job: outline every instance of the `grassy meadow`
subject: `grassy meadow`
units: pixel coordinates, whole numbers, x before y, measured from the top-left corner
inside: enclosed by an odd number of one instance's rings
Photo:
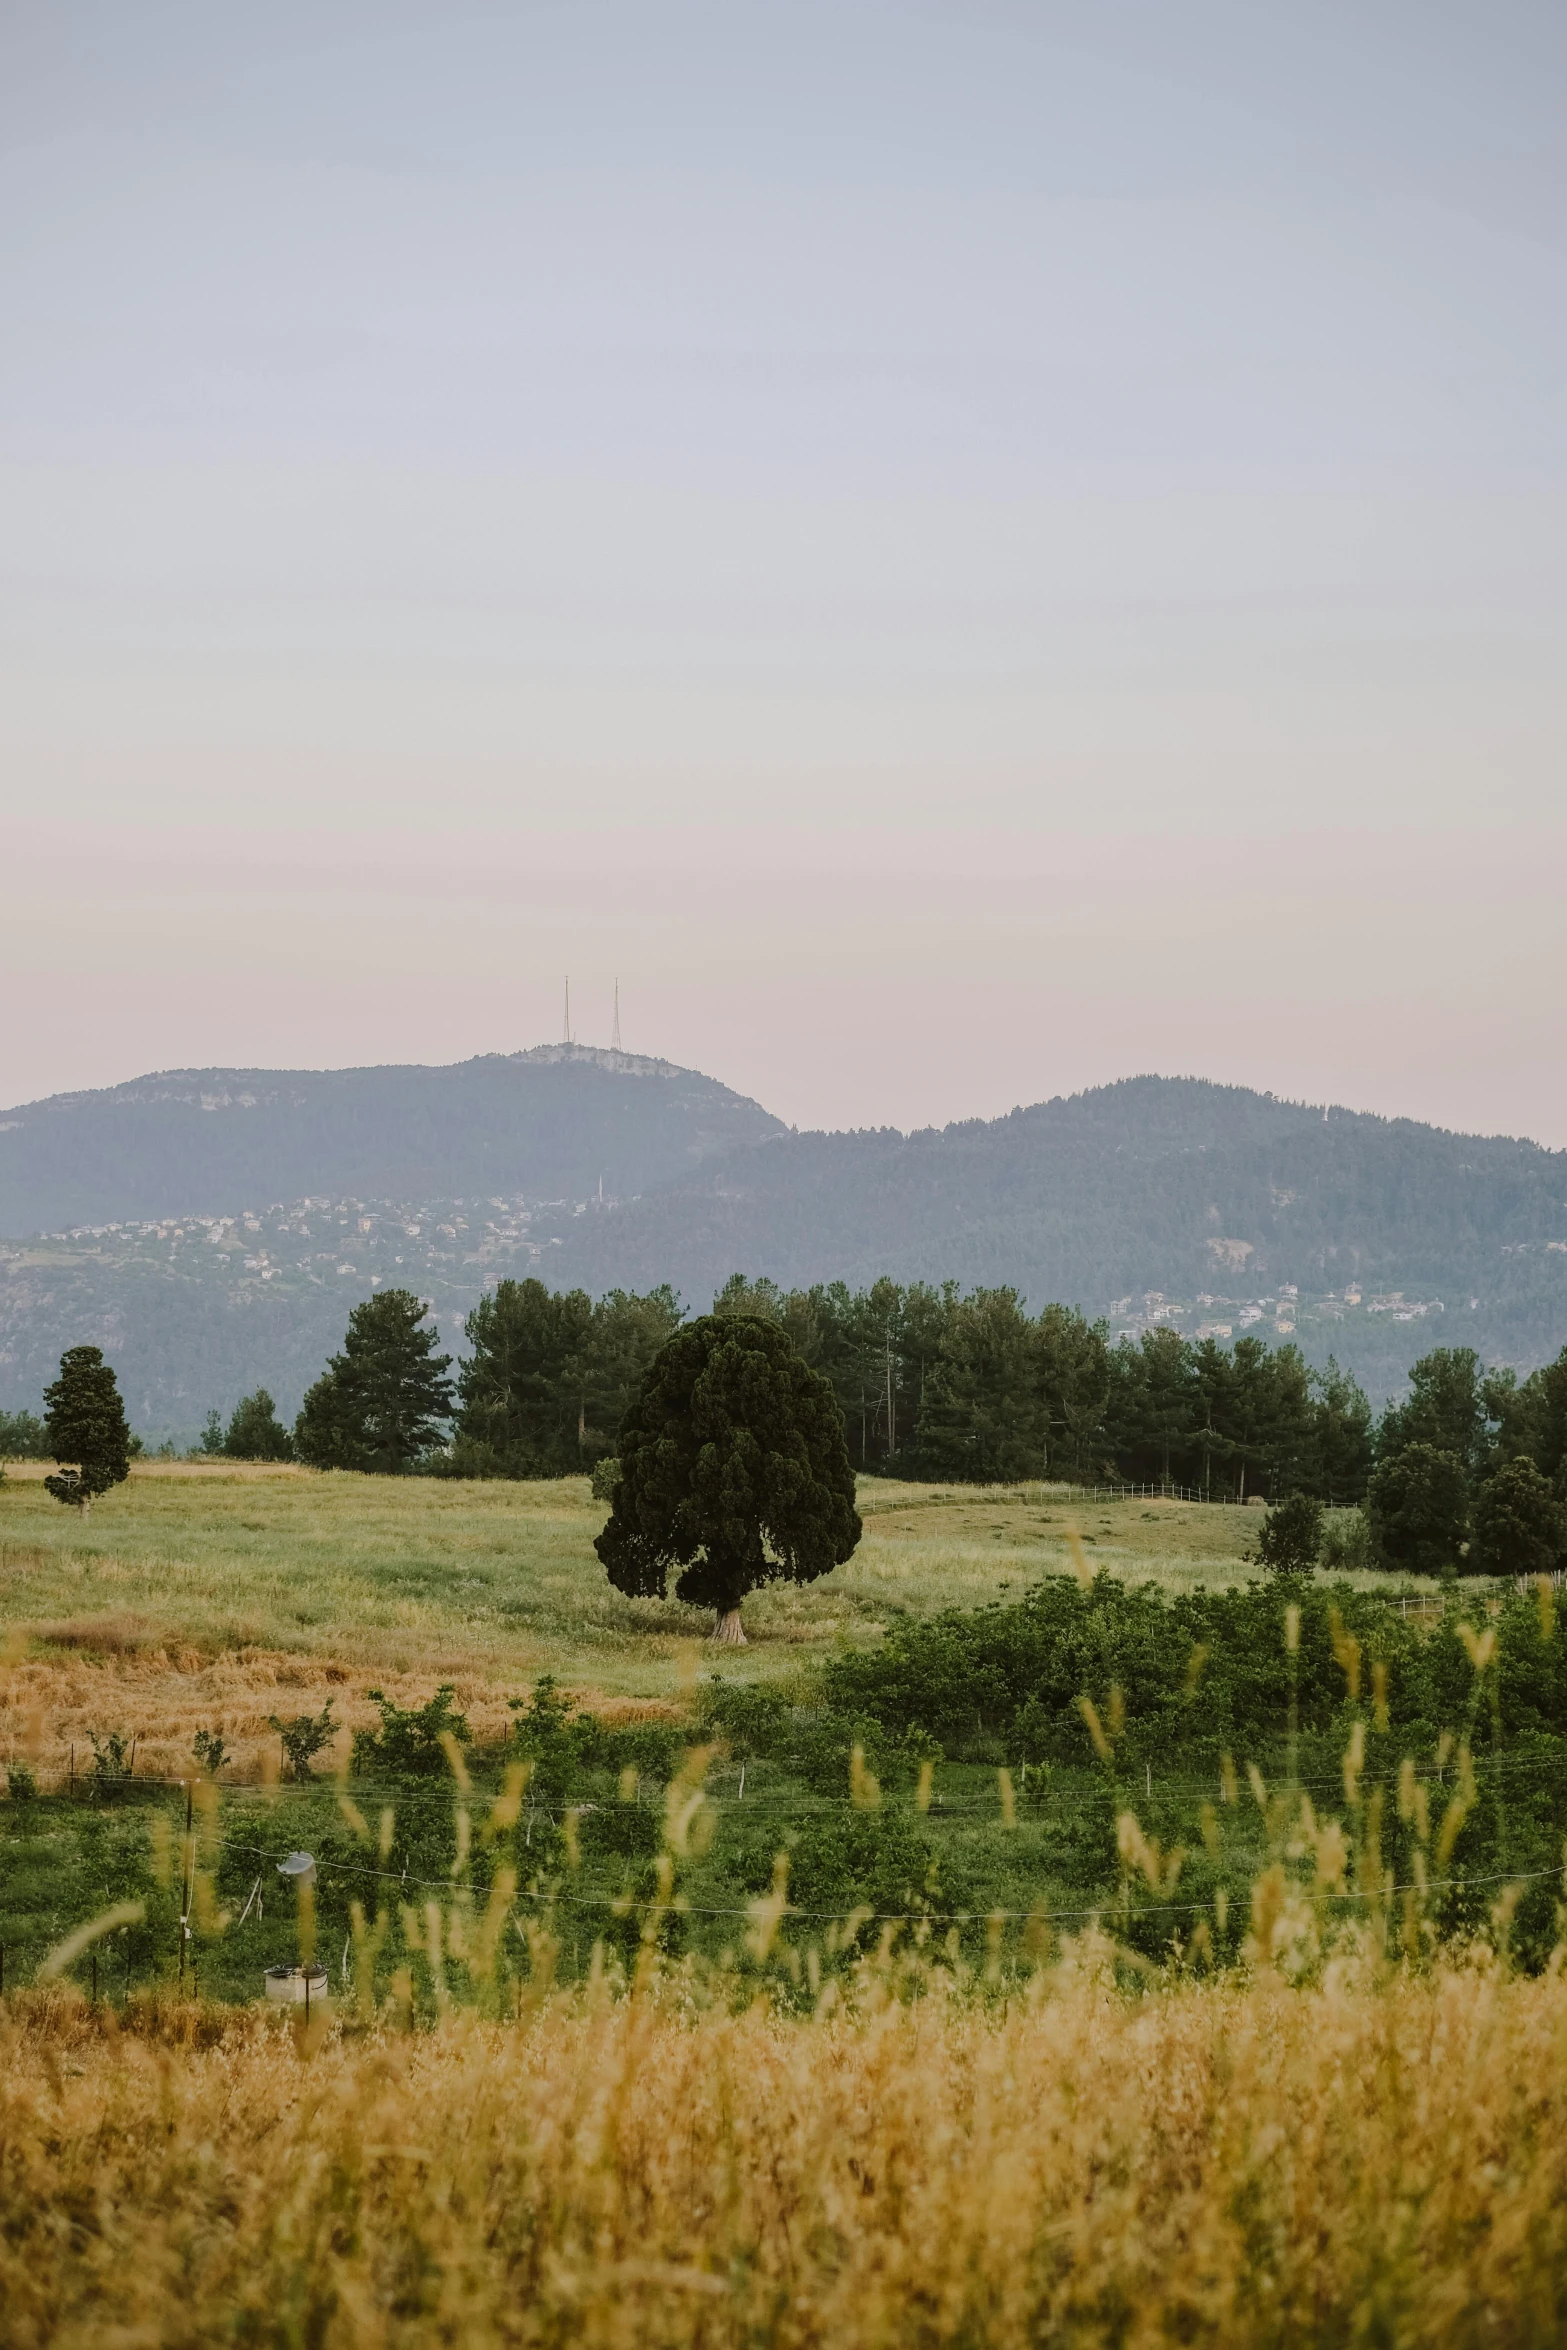
[[[931,1489],[862,1480],[865,1537],[851,1563],[813,1586],[764,1589],[746,1602],[746,1649],[715,1651],[707,1612],[625,1598],[610,1587],[591,1544],[606,1515],[584,1478],[525,1484],[319,1474],[296,1467],[145,1463],[81,1519],[46,1495],[41,1464],[12,1464],[0,1492],[0,1590],[8,1669],[0,1673],[0,1761],[24,1764],[45,1792],[82,1797],[96,1737],[132,1740],[138,1785],[107,1806],[77,1804],[12,1836],[0,1921],[16,1975],[106,1901],[136,1893],[157,1918],[170,1896],[147,1881],[143,1855],[151,1813],[179,1800],[157,1787],[192,1775],[195,1732],[219,1731],[231,1757],[222,1774],[232,1847],[217,1883],[237,1915],[255,1878],[255,1848],[280,1838],[316,1850],[332,1844],[333,1794],[277,1786],[281,1750],[271,1721],[331,1708],[335,1735],[317,1762],[323,1775],[347,1767],[351,1734],[377,1723],[372,1687],[411,1708],[448,1682],[480,1748],[496,1750],[512,1731],[512,1708],[548,1673],[598,1721],[619,1727],[684,1723],[711,1674],[808,1687],[810,1666],[847,1643],[873,1645],[896,1617],[1017,1597],[1038,1574],[1065,1569],[1070,1527],[1099,1563],[1131,1577],[1234,1580],[1255,1513],[1169,1504],[1067,1505],[1044,1489]],[[945,1772],[946,1807],[987,1814],[965,1831],[992,1900],[1035,1901],[1055,1877],[1032,1830],[1017,1845],[992,1835],[994,1772]],[[802,1818],[831,1818],[843,1800],[752,1763],[748,1780],[719,1756],[708,1773],[713,1803],[744,1793],[746,1831],[774,1848]],[[402,1828],[398,1865],[447,1866],[450,1799],[393,1788]],[[203,1957],[210,1986],[244,1997],[267,1959],[269,1929],[254,1915]],[[134,1980],[159,1971],[173,1929],[164,1921],[116,1945]],[[623,1873],[613,1853],[587,1878],[602,1905]],[[594,1939],[585,1916],[570,1940],[576,1963]],[[704,1889],[721,1910],[736,1898],[723,1880]]]
[[[28,1635],[0,1725],[0,1758],[22,1737],[47,1778],[96,1727],[139,1735],[151,1769],[184,1769],[193,1728],[221,1716],[243,1773],[255,1771],[279,1690],[340,1690],[337,1711],[350,1726],[374,1719],[361,1694],[373,1682],[408,1698],[451,1679],[479,1730],[502,1728],[506,1702],[546,1671],[610,1719],[667,1711],[687,1699],[711,1618],[673,1603],[628,1601],[610,1587],[591,1545],[606,1515],[582,1478],[530,1484],[322,1475],[287,1466],[141,1464],[82,1521],[43,1492],[43,1464],[11,1464],[0,1492],[0,1621]],[[748,1648],[724,1667],[760,1679],[787,1675],[843,1643],[872,1643],[896,1617],[1017,1597],[1039,1575],[1070,1571],[1068,1532],[1077,1532],[1095,1568],[1173,1589],[1244,1581],[1257,1512],[1166,1501],[1084,1501],[1043,1488],[930,1488],[862,1479],[863,1539],[852,1561],[814,1585],[761,1590],[745,1603]]]
[[[865,1482],[865,1537],[853,1562],[816,1586],[754,1595],[743,1652],[706,1647],[707,1616],[614,1594],[590,1546],[604,1514],[585,1484],[451,1484],[224,1465],[146,1464],[80,1522],[19,1467],[0,1485],[0,1758],[15,1777],[0,1811],[0,2304],[17,2345],[690,2345],[855,2350],[862,2344],[1536,2344],[1567,2323],[1567,1965],[1516,1966],[1508,1888],[1477,1878],[1474,1938],[1449,1947],[1360,1870],[1356,1905],[1322,1778],[1231,1800],[1178,1877],[1195,1793],[1138,1771],[1129,1843],[1097,1767],[1019,1770],[889,1751],[886,1798],[845,1750],[807,1750],[820,1668],[910,1618],[1015,1599],[1082,1547],[1095,1569],[1178,1592],[1245,1581],[1249,1510]],[[423,1779],[350,1758],[347,1733],[379,1721],[371,1689],[412,1710],[449,1681],[474,1737]],[[744,1681],[791,1701],[801,1755],[715,1731],[714,1692]],[[310,1785],[281,1785],[271,1719],[330,1707],[334,1730]],[[310,2019],[259,2002],[264,1967],[313,1952],[331,1981]],[[90,1748],[110,1730],[136,1742],[135,1782],[91,1787]],[[318,1891],[296,1907],[275,1865],[293,1847],[317,1854]],[[232,1759],[187,1792],[196,1730],[221,1731]],[[583,1738],[548,1714],[549,1675],[591,1720]],[[1122,1835],[1122,1895],[1082,1892]],[[1138,1945],[1131,1883],[1167,1920]]]

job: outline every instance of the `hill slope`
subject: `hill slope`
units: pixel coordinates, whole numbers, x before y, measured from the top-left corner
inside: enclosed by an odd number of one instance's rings
[[[1062,1298],[1129,1330],[1160,1319],[1183,1328],[1290,1324],[1311,1353],[1336,1349],[1383,1391],[1425,1345],[1472,1342],[1501,1360],[1534,1363],[1567,1342],[1567,1156],[1523,1140],[1465,1137],[1411,1122],[1304,1105],[1196,1080],[1145,1077],[939,1131],[783,1135],[644,1200],[584,1220],[563,1249],[564,1268],[591,1286],[669,1278],[688,1296],[704,1297],[733,1270],[765,1271],[787,1286],[840,1276],[854,1285],[878,1276],[1019,1286],[1035,1304]]]
[[[575,1047],[542,1047],[508,1056],[488,1055],[448,1067],[392,1066],[326,1072],[184,1071],[149,1076],[106,1090],[56,1096],[0,1114],[0,1233],[19,1235],[134,1219],[231,1212],[245,1205],[325,1194],[412,1200],[489,1196],[584,1199],[590,1192],[624,1197],[673,1181],[702,1161],[783,1131],[779,1120],[711,1078],[660,1061]]]
[[[264,1382],[288,1413],[341,1334],[349,1307],[378,1285],[407,1284],[432,1300],[449,1344],[470,1304],[499,1276],[537,1271],[555,1287],[672,1284],[699,1310],[735,1269],[796,1283],[893,1277],[1019,1286],[1035,1306],[1059,1297],[1131,1333],[1158,1321],[1188,1332],[1293,1336],[1315,1361],[1334,1351],[1379,1398],[1396,1389],[1410,1361],[1436,1343],[1473,1343],[1489,1359],[1528,1368],[1567,1344],[1567,1153],[1295,1103],[1193,1080],[1138,1079],[942,1131],[791,1135],[756,1105],[699,1075],[628,1057],[553,1049],[444,1069],[171,1077],[13,1112],[0,1131],[0,1222],[52,1225],[53,1237],[0,1246],[0,1409],[33,1408],[66,1343],[99,1342],[119,1366],[135,1424],[149,1434],[193,1434],[205,1412]]]

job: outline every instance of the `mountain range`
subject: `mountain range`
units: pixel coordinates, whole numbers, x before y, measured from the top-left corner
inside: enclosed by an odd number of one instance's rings
[[[443,1067],[393,1066],[323,1072],[216,1069],[162,1073],[102,1090],[59,1095],[0,1114],[0,1233],[21,1234],[137,1219],[230,1211],[252,1203],[327,1194],[419,1199],[488,1195],[583,1198],[602,1189],[620,1198],[652,1191],[690,1174],[706,1159],[740,1150],[785,1131],[781,1121],[712,1079],[644,1056],[547,1046]]]
[[[27,1105],[0,1115],[0,1286],[0,1409],[34,1408],[62,1348],[86,1338],[119,1367],[134,1422],[146,1435],[182,1437],[260,1383],[290,1412],[341,1334],[349,1307],[378,1285],[408,1284],[430,1299],[448,1342],[461,1343],[461,1315],[496,1278],[535,1271],[553,1287],[672,1286],[697,1310],[735,1269],[792,1284],[893,1278],[1017,1286],[1035,1307],[1059,1298],[1130,1334],[1154,1324],[1230,1337],[1252,1330],[1353,1367],[1376,1399],[1396,1391],[1410,1362],[1434,1344],[1473,1343],[1488,1360],[1528,1369],[1567,1344],[1567,1156],[1521,1139],[1476,1137],[1189,1079],[1141,1077],[940,1130],[801,1133],[710,1077],[638,1056],[553,1046],[441,1068],[397,1067],[331,1072],[185,1071]]]

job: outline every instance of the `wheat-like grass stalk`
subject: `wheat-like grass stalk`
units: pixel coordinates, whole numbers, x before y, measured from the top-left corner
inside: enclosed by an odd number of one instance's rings
[[[457,2343],[842,2350],[897,2344],[1288,2344],[1526,2345],[1558,2340],[1567,2283],[1567,1981],[1474,1964],[1386,1978],[1348,1961],[1316,1989],[1289,1990],[1269,1968],[1133,1997],[1113,1987],[1111,1952],[1090,1934],[1004,2005],[931,1978],[906,2002],[869,1963],[826,2021],[710,2003],[689,1971],[650,1969],[630,2000],[597,1983],[537,1999],[519,2024],[453,2013],[431,2030],[288,2027],[262,2015],[143,2003],[122,2023],[59,1986],[13,2000],[0,2026],[0,2297],[8,2345]]]

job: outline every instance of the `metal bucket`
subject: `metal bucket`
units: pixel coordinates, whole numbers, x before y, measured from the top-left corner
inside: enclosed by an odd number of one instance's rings
[[[314,2005],[328,1997],[329,1979],[325,1967],[312,1967],[308,1970],[296,1965],[272,1967],[265,1971],[265,1994],[269,2001],[291,2004]]]

